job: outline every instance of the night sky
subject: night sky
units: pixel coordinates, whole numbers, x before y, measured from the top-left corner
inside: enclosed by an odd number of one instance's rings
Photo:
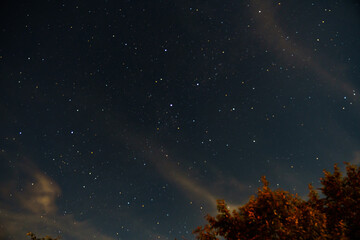
[[[306,198],[308,183],[318,186],[323,169],[332,170],[333,164],[345,162],[360,164],[360,4],[356,1],[275,1],[265,0],[227,1],[137,0],[39,1],[2,1],[0,13],[0,240],[26,239],[25,233],[32,230],[39,236],[62,236],[64,240],[116,240],[194,238],[191,231],[205,223],[204,215],[216,213],[216,199],[225,199],[232,207],[244,204],[257,190],[261,176],[266,175],[274,189],[279,187]]]

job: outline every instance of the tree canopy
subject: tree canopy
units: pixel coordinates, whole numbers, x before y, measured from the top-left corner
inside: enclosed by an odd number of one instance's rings
[[[271,190],[268,182],[265,177],[262,177],[263,187],[258,189],[257,195],[250,198],[249,202],[235,210],[231,211],[228,208],[224,200],[217,200],[217,207],[218,213],[215,217],[208,215],[206,216],[207,224],[199,227],[193,232],[198,240],[216,240],[221,239],[234,240],[283,239],[297,239],[301,240],[310,239],[360,239],[360,168],[356,166],[346,163],[346,176],[343,177],[337,165],[334,166],[334,173],[324,171],[324,176],[321,180],[321,188],[322,198],[309,184],[309,195],[308,200],[304,200],[299,197],[281,189]]]

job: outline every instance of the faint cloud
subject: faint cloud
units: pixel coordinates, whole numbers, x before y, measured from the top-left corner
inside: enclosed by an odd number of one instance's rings
[[[171,182],[181,190],[190,200],[205,204],[211,207],[213,212],[216,208],[216,200],[224,198],[228,190],[238,193],[239,198],[234,201],[227,199],[228,207],[234,209],[242,204],[233,204],[232,202],[238,203],[240,201],[244,202],[244,198],[240,194],[245,192],[245,185],[233,177],[225,177],[217,171],[214,175],[214,180],[212,181],[207,180],[206,184],[194,178],[200,174],[193,170],[191,175],[188,171],[184,171],[174,160],[167,159],[168,154],[161,152],[156,157],[151,154],[152,160],[160,174],[166,179]]]
[[[204,187],[197,183],[188,176],[180,169],[178,165],[174,164],[173,162],[162,160],[155,160],[154,162],[159,172],[164,177],[168,180],[172,182],[177,186],[185,193],[186,193],[188,197],[198,199],[198,200],[207,202],[209,205],[216,206],[216,199],[218,198]]]
[[[187,170],[183,167],[189,160],[182,159],[178,156],[172,156],[163,145],[149,138],[145,135],[137,133],[128,123],[127,125],[127,129],[116,137],[116,142],[121,142],[147,159],[154,165],[157,171],[163,178],[172,183],[185,194],[188,199],[208,206],[214,210],[216,209],[216,200],[225,198],[227,190],[240,193],[238,194],[239,199],[235,200],[234,203],[244,202],[245,198],[239,194],[241,194],[248,190],[245,185],[233,177],[221,175],[216,168],[208,166],[214,178],[213,181],[209,181],[203,182],[198,179],[202,175],[193,168]],[[235,208],[241,204],[231,204],[232,201],[227,200],[229,207]],[[112,126],[117,126],[121,120],[120,118],[118,121],[114,121]],[[111,131],[114,131],[112,127]],[[243,195],[248,196],[248,194]]]
[[[22,192],[21,194],[16,194],[22,206],[26,209],[34,213],[41,214],[53,214],[57,211],[56,200],[60,195],[61,191],[59,186],[55,183],[47,176],[39,172],[35,172],[33,176],[34,181],[26,185],[28,185],[25,189],[26,192]]]
[[[288,63],[295,64],[299,67],[306,70],[307,69],[311,70],[317,75],[319,80],[336,90],[340,89],[350,97],[355,98],[353,92],[356,88],[349,83],[344,81],[344,79],[340,79],[343,74],[343,67],[338,68],[340,64],[334,64],[337,69],[328,70],[320,64],[325,63],[330,59],[324,58],[316,57],[312,48],[308,48],[290,39],[288,34],[281,28],[281,24],[276,19],[276,13],[281,6],[275,6],[274,2],[266,0],[253,0],[251,3],[251,12],[254,19],[258,30],[253,31],[260,41],[262,41],[269,47],[275,51],[277,55]]]
[[[360,151],[355,151],[353,155],[354,155],[351,161],[349,162],[354,165],[359,165],[360,163]]]
[[[83,240],[94,239],[109,240],[113,240],[113,238],[107,236],[97,231],[91,223],[84,221],[79,222],[74,219],[73,215],[59,216],[60,215],[48,216],[42,216],[26,213],[20,213],[4,209],[4,206],[0,206],[1,214],[0,219],[1,230],[7,234],[3,236],[0,235],[0,239],[24,239],[27,232],[31,231],[36,233],[39,237],[42,236],[49,235],[54,237],[60,234],[64,239]]]
[[[26,233],[30,231],[34,232],[39,236],[49,235],[54,237],[58,234],[64,237],[64,239],[83,240],[93,239],[112,240],[114,239],[103,234],[96,230],[92,224],[88,221],[77,221],[73,215],[62,215],[57,212],[58,208],[56,202],[61,193],[59,185],[48,176],[42,172],[29,160],[23,160],[16,168],[17,172],[13,174],[11,180],[5,183],[0,183],[1,194],[0,203],[0,239],[6,240],[9,239],[24,239]],[[19,179],[22,179],[21,183]]]

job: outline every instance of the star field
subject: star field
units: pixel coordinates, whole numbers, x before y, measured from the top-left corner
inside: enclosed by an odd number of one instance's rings
[[[197,1],[109,1],[48,1],[34,2],[5,2],[1,8],[0,27],[0,240],[22,239],[29,230],[40,235],[62,236],[63,240],[95,239],[193,239],[192,230],[205,223],[204,215],[215,212],[216,199],[225,199],[233,207],[244,204],[260,185],[260,177],[266,175],[274,189],[278,187],[305,197],[308,183],[313,183],[317,188],[323,169],[332,169],[333,164],[343,162],[360,163],[359,91],[360,63],[360,7],[357,1]]]

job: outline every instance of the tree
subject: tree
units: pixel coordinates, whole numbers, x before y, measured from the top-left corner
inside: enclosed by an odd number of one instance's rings
[[[194,232],[198,240],[217,240],[223,238],[227,240],[290,239],[297,239],[301,240],[310,239],[360,239],[360,168],[346,163],[346,167],[347,177],[342,177],[338,167],[335,165],[333,174],[324,171],[325,176],[321,180],[322,187],[320,189],[324,197],[320,198],[318,193],[309,184],[309,197],[307,201],[303,200],[298,196],[280,189],[274,191],[269,188],[269,184],[265,177],[262,178],[263,187],[258,189],[257,196],[252,196],[248,203],[231,212],[226,205],[225,200],[218,200],[217,205],[218,213],[216,217],[206,215],[207,225],[198,227]]]
[[[334,172],[332,175],[329,171],[324,171],[325,176],[321,180],[322,187],[320,189],[325,198],[317,199],[318,205],[318,209],[325,213],[327,217],[327,229],[331,235],[340,236],[345,236],[349,239],[360,239],[360,167],[346,163],[346,175],[348,176],[343,177],[337,165],[334,166]]]

